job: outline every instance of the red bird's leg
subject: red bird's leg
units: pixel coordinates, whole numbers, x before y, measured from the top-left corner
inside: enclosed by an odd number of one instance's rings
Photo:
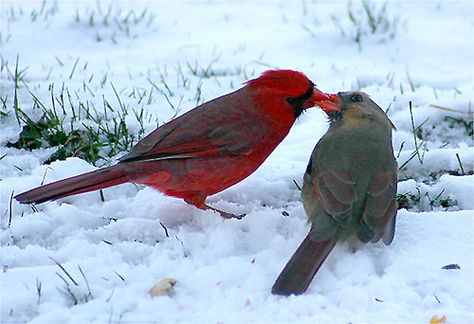
[[[223,217],[223,218],[228,219],[234,218],[241,219],[245,216],[245,214],[237,215],[232,214],[213,207],[206,204],[206,197],[197,196],[194,196],[190,197],[184,198],[184,201],[191,205],[193,205],[200,209],[204,210],[208,210],[209,209],[214,211]]]
[[[184,198],[185,202],[189,204],[193,205],[198,208],[204,210],[212,210],[216,212],[222,217],[226,219],[236,218],[237,219],[241,219],[247,214],[236,215],[218,209],[214,207],[210,206],[205,203],[206,197],[198,196],[194,196],[190,197]]]
[[[240,220],[241,219],[245,216],[247,215],[245,214],[243,214],[237,215],[223,211],[211,206],[204,204],[204,205],[201,209],[207,210],[209,209],[214,211],[220,214],[220,216],[226,219],[230,219],[235,218]]]

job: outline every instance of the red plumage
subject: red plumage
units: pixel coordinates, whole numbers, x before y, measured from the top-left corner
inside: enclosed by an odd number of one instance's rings
[[[304,109],[314,106],[318,100],[324,100],[327,96],[315,88],[313,83],[302,73],[290,70],[270,70],[258,78],[248,81],[244,87],[236,91],[205,103],[158,128],[143,139],[116,165],[62,180],[30,190],[14,197],[22,203],[37,203],[108,187],[126,182],[132,182],[151,186],[168,195],[181,198],[199,208],[206,208],[205,201],[207,196],[220,192],[245,178],[255,171],[286,136],[297,117]]]

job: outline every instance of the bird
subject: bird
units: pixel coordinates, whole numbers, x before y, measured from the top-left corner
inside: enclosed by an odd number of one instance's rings
[[[17,195],[15,199],[21,203],[39,203],[113,186],[128,182],[150,186],[169,196],[180,198],[197,208],[214,210],[226,218],[239,217],[214,208],[206,203],[206,198],[231,186],[246,178],[258,168],[285,137],[296,120],[305,109],[313,107],[319,101],[328,99],[327,95],[316,88],[315,84],[302,72],[285,69],[267,70],[256,78],[247,81],[242,88],[204,103],[182,115],[162,125],[141,140],[124,156],[114,165],[41,186]]]
[[[301,194],[304,208],[311,226],[308,233],[276,280],[272,288],[272,294],[287,296],[303,294],[338,241],[345,242],[354,249],[360,248],[362,243],[382,241],[388,246],[394,238],[397,209],[396,193],[397,189],[397,164],[393,153],[392,140],[392,131],[395,127],[382,109],[363,92],[341,92],[336,94],[328,94],[330,100],[324,100],[318,104],[328,115],[330,123],[329,129],[315,146],[306,169]]]

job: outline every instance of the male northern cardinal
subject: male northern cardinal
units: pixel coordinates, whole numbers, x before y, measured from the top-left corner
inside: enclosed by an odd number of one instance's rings
[[[20,194],[15,197],[20,203],[39,203],[72,195],[100,189],[128,182],[148,185],[168,195],[181,198],[198,208],[216,210],[224,217],[234,216],[218,210],[205,204],[206,197],[221,191],[239,182],[254,172],[285,137],[298,116],[306,109],[312,107],[319,101],[328,99],[327,95],[318,90],[315,86],[303,73],[290,70],[268,70],[256,79],[249,80],[243,88],[205,103],[158,128],[135,145],[130,153],[121,158],[116,165],[51,183]]]
[[[315,147],[304,175],[304,184],[302,190],[302,197],[305,210],[311,223],[310,231],[281,273],[272,288],[272,293],[281,295],[300,294],[304,293],[324,261],[338,241],[348,241],[355,246],[359,242],[375,242],[381,239],[387,246],[393,241],[397,206],[396,200],[397,182],[397,166],[394,156],[391,142],[393,125],[381,108],[369,98],[367,94],[360,92],[343,92],[336,95],[330,95],[331,99],[318,104],[330,116],[330,128]]]

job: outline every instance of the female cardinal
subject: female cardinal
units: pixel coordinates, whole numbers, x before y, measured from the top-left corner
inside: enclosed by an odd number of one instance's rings
[[[381,108],[363,92],[345,92],[334,95],[330,95],[330,99],[318,104],[330,116],[330,128],[315,147],[304,175],[304,184],[302,190],[302,197],[305,210],[311,223],[311,228],[308,234],[278,277],[272,289],[272,293],[281,295],[300,294],[304,293],[315,275],[337,242],[344,240],[354,244],[358,242],[375,242],[381,239],[387,246],[393,241],[397,206],[396,200],[397,182],[397,166],[393,153],[391,140],[393,125]]]
[[[205,204],[206,197],[221,191],[239,182],[254,172],[285,137],[298,116],[306,109],[312,107],[319,101],[328,99],[327,95],[318,90],[313,83],[302,73],[290,70],[271,70],[263,73],[260,77],[248,81],[244,87],[236,91],[205,103],[158,128],[136,144],[128,154],[121,158],[116,165],[69,178],[45,185],[20,194],[15,197],[20,203],[38,203],[130,182],[148,185],[168,195],[181,198],[198,208],[215,210],[225,217],[232,217],[233,215],[217,210]]]

